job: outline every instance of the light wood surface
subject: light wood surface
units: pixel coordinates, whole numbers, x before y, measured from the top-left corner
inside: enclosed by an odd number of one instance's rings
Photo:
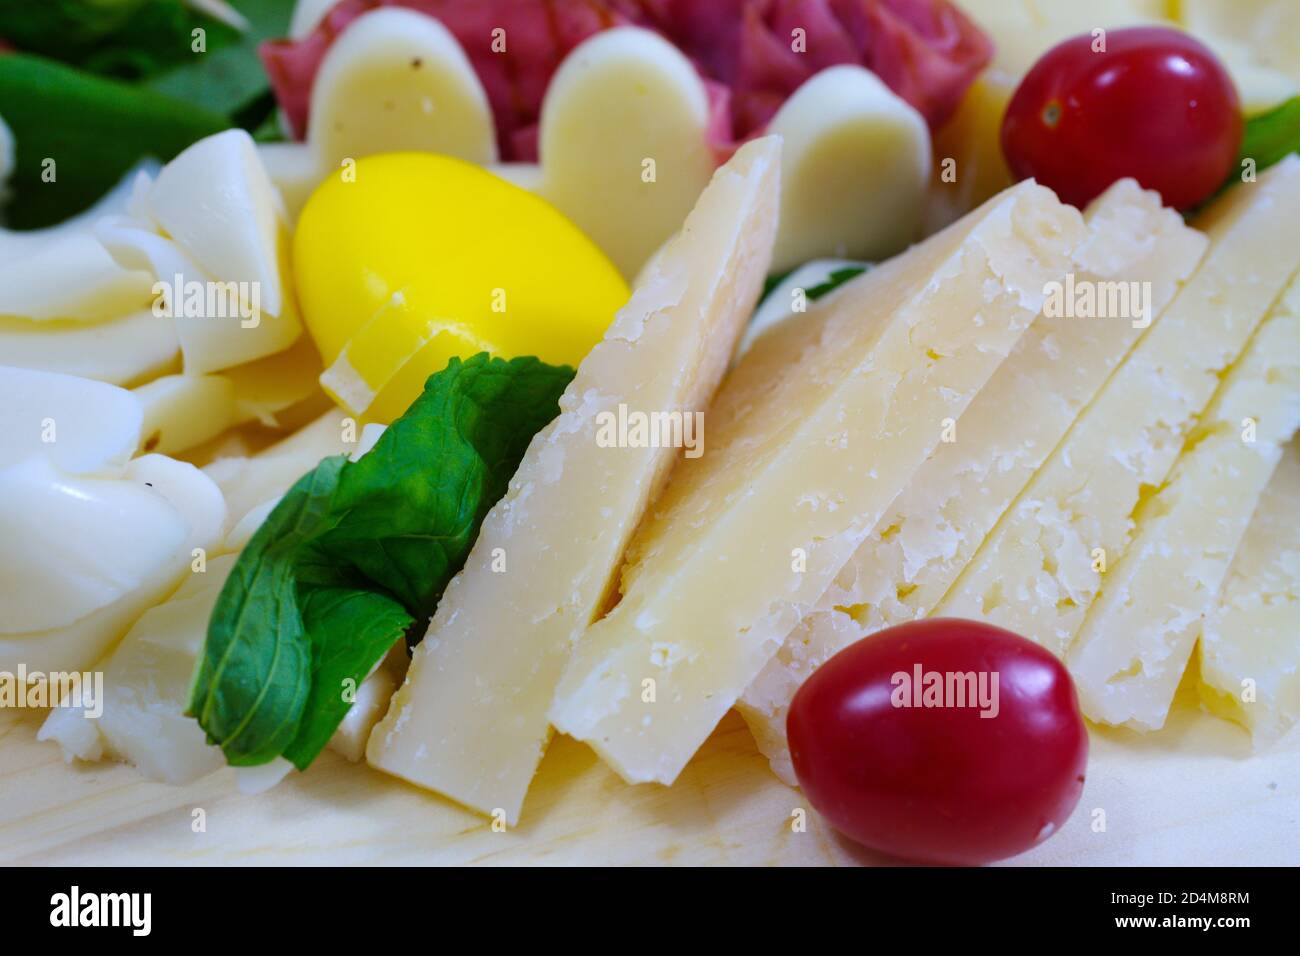
[[[885,862],[837,837],[809,810],[805,832],[794,832],[792,814],[807,803],[770,773],[741,719],[731,713],[672,788],[626,786],[583,745],[562,737],[553,742],[528,797],[520,828],[495,833],[488,821],[436,796],[327,752],[306,774],[293,776],[268,793],[240,794],[229,770],[180,789],[143,780],[133,767],[111,764],[65,766],[55,745],[35,741],[41,713],[0,713],[0,862],[28,864],[865,864]],[[1300,732],[1256,755],[1245,732],[1183,704],[1159,735],[1094,730],[1085,797],[1061,832],[1013,862],[1020,864],[1210,865],[1300,864]],[[202,810],[207,830],[194,832],[195,810]]]

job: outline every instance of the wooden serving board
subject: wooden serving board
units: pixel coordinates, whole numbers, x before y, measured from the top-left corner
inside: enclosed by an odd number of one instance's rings
[[[311,769],[260,795],[241,795],[229,769],[181,789],[146,781],[132,767],[107,763],[67,766],[55,745],[35,741],[43,712],[0,712],[0,863],[16,864],[867,864],[888,862],[838,837],[810,811],[803,833],[792,828],[794,810],[807,806],[800,793],[775,779],[739,717],[730,713],[673,787],[629,786],[615,777],[586,746],[564,737],[554,739],[528,797],[518,829],[494,833],[489,821],[440,798],[327,751]],[[1203,865],[1300,864],[1300,728],[1262,754],[1254,754],[1246,732],[1183,703],[1163,732],[1143,737],[1127,732],[1094,730],[1088,778],[1082,802],[1061,832],[1014,862],[1024,864]],[[202,810],[207,829],[195,832],[196,810]]]

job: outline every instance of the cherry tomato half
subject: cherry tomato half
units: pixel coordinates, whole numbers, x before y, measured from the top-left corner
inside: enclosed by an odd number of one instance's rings
[[[1139,27],[1106,32],[1104,52],[1095,52],[1092,34],[1066,39],[1043,55],[1024,78],[1009,103],[1001,130],[1002,149],[1016,178],[1033,177],[1056,192],[1061,199],[1081,208],[1120,178],[1134,177],[1143,187],[1159,191],[1166,205],[1181,209],[1193,207],[1214,194],[1234,167],[1244,130],[1238,97],[1231,77],[1209,48],[1185,33],[1164,27]]]
[[[932,619],[895,626],[849,646],[813,673],[794,696],[786,725],[795,772],[806,797],[828,822],[851,839],[892,856],[924,862],[975,865],[1022,853],[1063,825],[1082,794],[1088,742],[1073,683],[1063,665],[1047,651],[1013,633],[981,622],[956,619]]]

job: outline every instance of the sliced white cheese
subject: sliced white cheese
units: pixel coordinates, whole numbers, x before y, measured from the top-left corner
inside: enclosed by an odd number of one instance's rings
[[[675,46],[655,33],[633,27],[620,27],[595,34],[571,51],[551,80],[541,109],[539,141],[544,183],[540,192],[598,244],[625,276],[631,279],[659,245],[679,229],[715,168],[708,140],[709,107],[706,90],[694,66]]]
[[[1286,450],[1264,492],[1215,603],[1205,620],[1200,643],[1200,670],[1204,696],[1209,697],[1212,708],[1249,728],[1257,745],[1278,741],[1300,716],[1300,574],[1300,443],[1293,442]]]
[[[806,677],[829,657],[866,634],[930,614],[1001,516],[1147,327],[1132,316],[1084,317],[1060,313],[1040,315],[957,421],[950,442],[943,442],[917,471],[819,601],[818,610],[800,621],[737,704],[779,777],[795,782],[785,739],[785,721],[792,696]],[[1185,226],[1178,213],[1162,208],[1159,196],[1124,179],[1087,208],[1088,237],[1080,249],[1076,287],[1103,282],[1150,282],[1148,308],[1158,316],[1199,262],[1208,242],[1203,234]]]
[[[497,151],[491,109],[484,89],[456,38],[436,18],[417,11],[388,8],[367,12],[348,25],[328,49],[313,83],[307,137],[322,170],[335,173],[343,161],[383,152],[418,151],[438,153],[481,164],[496,161]]]
[[[1049,191],[1029,182],[1014,187],[949,229],[833,292],[798,322],[786,322],[764,334],[731,373],[707,415],[708,439],[704,456],[686,460],[629,547],[620,603],[583,636],[558,690],[551,718],[557,728],[589,743],[627,780],[670,783],[804,615],[809,611],[887,508],[1042,308],[1046,283],[1063,278],[1086,232],[1080,213],[1059,203]]]
[[[72,617],[60,602],[72,608],[72,595],[96,593],[113,599],[68,623],[15,633],[0,630],[0,670],[16,672],[20,664],[29,671],[84,671],[116,643],[143,611],[167,597],[195,561],[195,549],[209,551],[219,543],[227,509],[217,486],[194,466],[158,455],[148,455],[130,462],[120,479],[75,479],[27,471],[16,465],[0,473],[17,487],[0,496],[4,521],[18,525],[23,507],[35,508],[40,489],[21,490],[43,477],[48,497],[66,490],[61,500],[39,502],[41,527],[1,534],[6,562],[16,570],[0,577],[4,607],[48,605],[46,616]],[[16,572],[23,559],[47,570],[35,581],[31,572],[20,582]],[[79,543],[82,549],[57,563],[39,558],[42,553],[53,557]],[[32,596],[23,596],[22,586],[30,589]],[[119,534],[108,542],[112,528]]]
[[[733,361],[738,361],[763,332],[787,318],[805,313],[814,300],[807,295],[810,290],[830,281],[834,275],[842,270],[866,270],[871,264],[855,260],[837,259],[819,259],[805,264],[792,271],[766,295],[748,324]]]
[[[38,733],[38,740],[55,740],[62,746],[66,759],[98,760],[105,750],[114,758],[134,764],[146,777],[176,785],[189,783],[226,765],[220,748],[206,743],[205,734],[193,718],[185,716],[194,667],[206,639],[208,618],[236,557],[229,555],[213,559],[202,573],[192,573],[170,599],[144,612],[101,666],[104,684],[103,714],[97,719],[86,718],[80,709],[63,707],[53,710]]]
[[[662,442],[618,443],[608,424],[621,413],[694,416],[705,408],[759,294],[774,242],[779,194],[779,141],[769,137],[748,144],[718,171],[674,241],[667,246],[562,395],[560,415],[534,438],[504,498],[489,512],[463,571],[447,587],[427,635],[415,651],[408,678],[371,738],[366,757],[372,765],[515,823],[549,734],[547,711],[570,649],[601,609],[610,593],[625,546],[681,449]]]
[[[1229,371],[1209,408],[1200,416],[1168,478],[1156,494],[1143,501],[1134,516],[1136,532],[1117,563],[1109,569],[1067,657],[1085,714],[1094,721],[1152,730],[1162,727],[1200,631],[1258,502],[1288,442],[1300,424],[1300,283],[1298,279],[1256,332],[1241,359]]]
[[[160,377],[133,391],[145,413],[140,433],[142,450],[164,454],[172,454],[211,439],[237,422],[234,385],[227,379],[218,375],[170,375]]]
[[[27,319],[0,319],[0,355],[8,365],[93,379],[119,386],[132,386],[180,365],[180,345],[172,320],[155,316],[151,310],[145,309],[116,319],[93,323],[74,321],[34,321]]]
[[[38,245],[26,254],[5,257],[0,264],[0,316],[38,320],[65,319],[92,323],[114,318],[148,306],[152,300],[153,277],[146,271],[125,268],[114,259],[91,231],[69,231]]]
[[[1135,511],[1165,480],[1199,414],[1211,400],[1222,370],[1229,367],[1300,264],[1300,157],[1292,156],[1262,174],[1258,182],[1235,187],[1213,207],[1203,222],[1212,243],[1200,267],[1083,414],[996,527],[936,610],[938,615],[980,618],[1020,634],[1063,656],[1103,583],[1103,568],[1115,568],[1133,534]]]
[[[878,260],[900,252],[917,238],[927,197],[931,167],[931,141],[925,118],[869,71],[856,65],[840,65],[818,72],[791,95],[773,117],[767,129],[787,142],[782,171],[783,189],[779,236],[772,269],[785,270],[822,255]]]
[[[187,529],[183,516],[164,499],[141,484],[114,478],[79,478],[60,473],[48,459],[38,456],[0,470],[0,567],[5,613],[0,619],[0,633],[17,634],[65,626],[135,590],[170,559],[185,538]]]
[[[258,154],[272,182],[283,199],[287,221],[291,226],[297,222],[298,216],[310,195],[330,171],[323,164],[316,150],[308,143],[289,142],[257,143]]]
[[[0,366],[0,446],[0,468],[37,456],[48,458],[56,467],[69,474],[119,474],[139,444],[143,415],[141,403],[131,392],[100,382],[63,374]]]
[[[149,215],[206,273],[224,281],[256,282],[260,287],[260,306],[268,318],[284,314],[288,289],[283,288],[280,270],[287,240],[282,203],[262,164],[253,141],[246,131],[233,129],[197,141],[164,166],[142,201]],[[163,282],[171,282],[171,275],[158,275]]]

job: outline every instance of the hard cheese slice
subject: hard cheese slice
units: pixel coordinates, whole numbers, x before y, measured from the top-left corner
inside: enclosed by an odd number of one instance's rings
[[[1134,531],[1134,511],[1166,478],[1200,412],[1206,407],[1219,381],[1219,373],[1231,365],[1300,262],[1300,158],[1292,156],[1264,173],[1258,182],[1235,187],[1211,211],[1208,229],[1211,245],[1200,267],[1079,419],[1005,515],[935,611],[939,615],[978,618],[1012,630],[1063,656],[1102,585],[1102,567],[1115,565]]]
[[[1009,190],[950,228],[821,300],[803,321],[783,324],[762,335],[732,372],[709,413],[710,440],[704,456],[685,462],[629,550],[621,603],[587,632],[563,678],[551,716],[557,728],[588,742],[627,780],[670,782],[821,594],[911,476],[1040,311],[1047,282],[1062,279],[1085,232],[1081,216],[1041,187],[1027,182]]]
[[[677,237],[662,251],[600,344],[587,356],[561,400],[561,415],[533,440],[505,498],[489,513],[463,572],[448,586],[425,639],[415,652],[408,678],[369,740],[369,763],[487,813],[501,811],[514,824],[548,736],[547,710],[571,646],[605,604],[628,540],[681,449],[628,440],[631,447],[609,447],[607,423],[614,417],[702,412],[721,378],[762,286],[774,243],[779,194],[779,139],[767,138],[747,145],[717,172]]]
[[[1248,727],[1257,743],[1269,743],[1281,737],[1300,716],[1300,521],[1300,443],[1293,442],[1286,450],[1262,496],[1217,599],[1205,622],[1200,640],[1200,671],[1204,695],[1213,709]]]
[[[741,698],[738,707],[777,775],[794,784],[785,735],[785,719],[793,694],[812,671],[849,643],[883,628],[925,616],[933,609],[1007,508],[1156,315],[1162,311],[1198,263],[1208,243],[1204,235],[1185,226],[1179,214],[1162,207],[1159,196],[1126,179],[1112,187],[1085,211],[1089,237],[1080,251],[1075,289],[1099,282],[1148,283],[1147,316],[1078,317],[1059,310],[1039,316],[958,421],[952,436],[921,466],[819,602],[819,610],[801,621]]]
[[[1260,496],[1300,420],[1300,281],[1296,281],[1254,336],[1242,359],[1231,369],[1210,406],[1189,435],[1166,484],[1136,512],[1137,531],[1120,560],[1104,574],[1102,588],[1067,656],[1085,714],[1095,721],[1147,730],[1161,728],[1200,631]]]

